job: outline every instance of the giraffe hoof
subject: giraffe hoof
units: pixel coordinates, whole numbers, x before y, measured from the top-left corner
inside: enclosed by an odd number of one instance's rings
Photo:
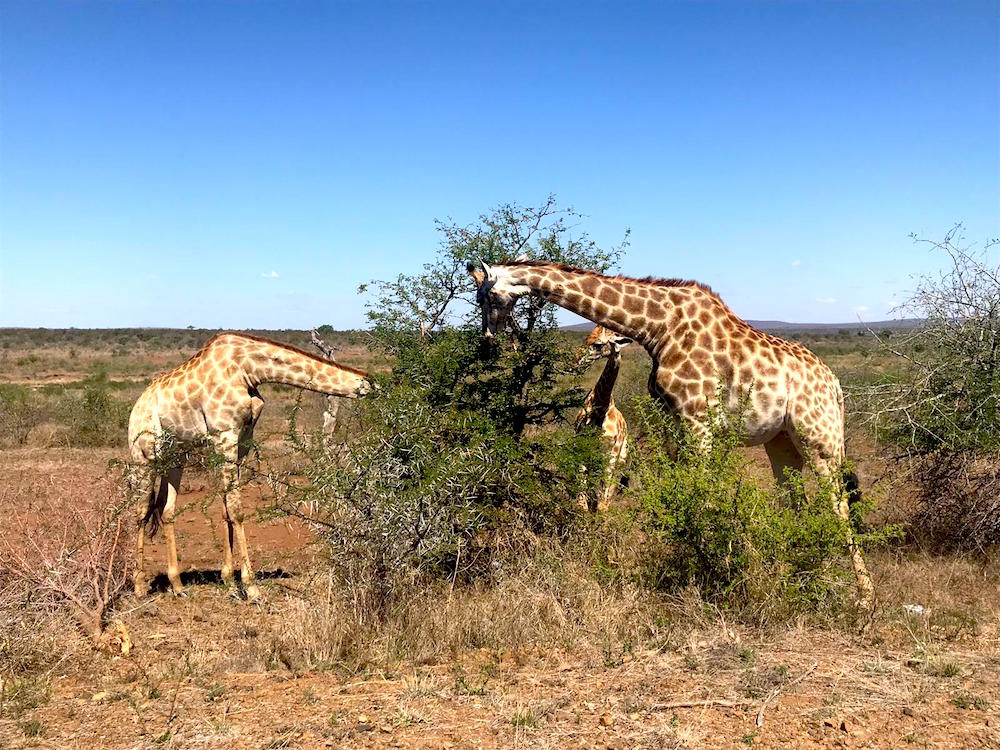
[[[246,595],[247,601],[252,603],[260,601],[261,597],[261,593],[259,589],[256,585],[252,584],[246,588]]]
[[[148,592],[148,587],[145,582],[141,582],[134,584],[134,596],[138,599],[145,598]]]
[[[186,598],[188,595],[186,591],[182,588],[177,589],[172,590],[173,595],[177,598]]]

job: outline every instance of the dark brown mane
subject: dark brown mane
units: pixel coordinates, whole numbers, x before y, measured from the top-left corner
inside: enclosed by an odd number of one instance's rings
[[[618,274],[610,276],[588,269],[583,269],[566,264],[536,260],[515,260],[499,264],[509,266],[525,266],[553,268],[559,270],[572,273],[577,273],[594,276],[601,278],[615,279],[628,282],[665,287],[695,287],[709,294],[720,301],[721,297],[709,286],[695,280],[674,278],[662,278],[649,276],[642,278],[631,277]]]
[[[204,350],[219,338],[229,335],[264,343],[291,351],[326,365],[334,365],[342,369],[367,378],[369,373],[363,370],[344,364],[334,360],[330,360],[299,348],[293,345],[275,341],[267,338],[237,331],[223,331],[212,336],[205,344],[200,351]]]

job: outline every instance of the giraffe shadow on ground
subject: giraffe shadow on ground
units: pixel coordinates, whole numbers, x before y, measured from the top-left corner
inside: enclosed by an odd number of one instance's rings
[[[223,582],[220,569],[202,569],[181,572],[181,582],[185,587],[195,585],[211,585],[222,586]],[[166,573],[161,573],[152,578],[150,589],[150,593],[163,593],[170,590],[170,583]],[[270,571],[259,571],[254,575],[258,580],[291,579],[293,574],[282,569],[278,568]],[[240,580],[240,571],[234,571],[235,580]]]

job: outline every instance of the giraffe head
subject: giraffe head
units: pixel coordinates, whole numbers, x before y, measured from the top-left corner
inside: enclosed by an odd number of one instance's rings
[[[578,356],[578,365],[588,365],[596,360],[618,354],[622,348],[631,343],[631,339],[602,326],[598,324],[588,336]]]
[[[477,287],[477,302],[481,308],[482,318],[482,333],[488,340],[504,329],[514,304],[518,298],[531,292],[530,287],[514,278],[509,267],[488,265],[484,261],[480,261],[481,268],[470,262],[466,267]]]
[[[360,398],[365,396],[373,390],[378,390],[378,384],[371,380],[367,373],[351,368],[340,366],[339,379],[331,393],[335,395],[350,398]]]

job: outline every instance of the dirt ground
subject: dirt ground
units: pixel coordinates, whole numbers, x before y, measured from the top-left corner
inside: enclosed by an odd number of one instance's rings
[[[320,551],[305,526],[283,522],[247,524],[255,565],[264,571],[265,602],[256,606],[230,597],[218,583],[221,512],[205,477],[192,473],[186,477],[178,537],[188,595],[181,599],[165,593],[161,574],[153,594],[141,601],[128,597],[119,614],[135,646],[127,656],[96,653],[81,663],[63,663],[52,673],[46,700],[15,717],[0,712],[0,747],[67,748],[217,747],[221,748],[406,747],[424,748],[563,747],[611,748],[848,747],[1000,748],[1000,648],[997,600],[984,600],[983,591],[995,590],[997,568],[959,560],[872,555],[871,565],[881,598],[881,613],[865,634],[803,626],[761,633],[742,630],[718,618],[686,632],[679,646],[641,645],[610,654],[578,645],[511,651],[472,649],[423,664],[403,661],[354,669],[309,670],[282,654],[280,643],[268,643],[289,599],[305,582]],[[71,494],[104,485],[113,450],[17,449],[0,454],[1,492]],[[147,545],[149,573],[165,570],[162,539]],[[258,654],[276,648],[277,660],[263,665]],[[921,603],[924,613],[906,614],[904,603]]]

